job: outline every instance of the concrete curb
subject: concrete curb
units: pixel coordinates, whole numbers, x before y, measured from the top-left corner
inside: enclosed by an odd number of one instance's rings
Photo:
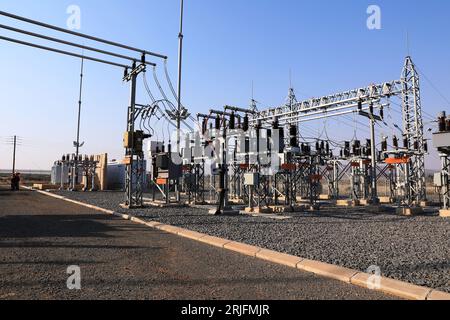
[[[335,279],[343,282],[350,283],[351,278],[356,275],[358,271],[338,266],[312,260],[305,259],[297,264],[297,269],[313,273],[317,275]]]
[[[296,268],[300,270],[310,272],[319,276],[330,278],[366,288],[379,291],[401,298],[411,300],[450,300],[450,294],[445,292],[385,277],[379,278],[379,285],[375,289],[371,288],[371,285],[374,275],[347,268],[294,256],[229,240],[216,237],[185,229],[152,221],[145,221],[137,217],[119,213],[92,205],[70,199],[44,191],[23,187],[26,189],[35,191],[41,194],[82,206],[111,215],[115,216],[159,230],[225,249],[274,263]]]

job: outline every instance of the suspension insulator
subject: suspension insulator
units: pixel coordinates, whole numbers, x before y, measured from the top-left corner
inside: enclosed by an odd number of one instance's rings
[[[414,142],[414,150],[418,150],[419,148],[419,143],[416,139]]]
[[[323,150],[325,149],[325,142],[323,141],[321,141],[320,145],[320,149]]]
[[[362,100],[359,100],[358,103],[358,111],[362,111]]]
[[[384,109],[385,108],[381,107],[379,112],[380,114],[380,118],[383,119],[384,119]]]
[[[424,143],[424,150],[427,154],[428,152],[428,143],[426,140]]]
[[[325,145],[326,149],[326,153],[329,154],[330,152],[330,146],[328,140],[326,143],[326,147]]]
[[[374,107],[373,103],[370,103],[369,108],[369,112],[370,114],[374,114]]]
[[[320,147],[320,143],[317,141],[315,145],[317,153],[318,152],[320,152],[321,148]]]
[[[405,136],[403,139],[403,146],[404,148],[408,148],[409,147],[408,138]]]
[[[249,129],[249,118],[247,114],[246,114],[243,120],[243,124],[242,128],[244,132],[247,132]]]

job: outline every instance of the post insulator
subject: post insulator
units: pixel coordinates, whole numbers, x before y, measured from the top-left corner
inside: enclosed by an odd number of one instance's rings
[[[381,145],[382,149],[383,152],[387,151],[387,142],[386,138],[383,138],[382,143]]]
[[[249,129],[249,118],[247,114],[246,114],[243,121],[243,125],[242,128],[244,132],[247,132]]]
[[[221,120],[219,115],[218,114],[215,120],[215,128],[216,130],[220,130],[221,124]]]
[[[403,146],[404,148],[408,148],[409,147],[408,138],[405,136],[403,139]]]
[[[297,127],[296,125],[291,125],[289,129],[290,137],[290,146],[293,147],[298,147],[298,143],[297,134],[298,134]]]
[[[394,148],[396,148],[397,150],[398,146],[398,138],[395,136],[393,136],[393,144]]]
[[[446,131],[446,113],[447,112],[443,111],[438,115],[438,131],[441,132]]]
[[[236,129],[235,128],[235,119],[236,117],[234,112],[232,112],[229,119],[229,128],[232,130]]]
[[[202,134],[204,135],[206,133],[208,125],[208,120],[206,117],[203,121],[202,126]]]

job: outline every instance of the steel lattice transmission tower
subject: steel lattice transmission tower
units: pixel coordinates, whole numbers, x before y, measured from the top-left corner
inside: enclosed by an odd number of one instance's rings
[[[426,201],[426,186],[425,163],[425,158],[426,150],[424,136],[424,130],[422,116],[422,109],[420,93],[420,82],[419,75],[413,62],[409,55],[405,61],[401,79],[403,83],[402,98],[403,124],[405,146],[410,152],[410,157],[409,168],[407,168],[409,177],[406,188],[410,196],[417,204],[422,201]]]

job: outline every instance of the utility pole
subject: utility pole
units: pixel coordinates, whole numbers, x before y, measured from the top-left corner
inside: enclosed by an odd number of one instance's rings
[[[15,134],[13,142],[13,162],[12,173],[14,176],[15,172],[15,168],[16,156],[16,147],[17,141],[17,137]]]
[[[179,40],[178,74],[178,91],[177,120],[177,152],[180,153],[181,125],[182,113],[181,94],[182,69],[182,60],[183,38],[183,16],[184,2],[185,1],[181,0],[180,13],[180,31],[178,36]]]

